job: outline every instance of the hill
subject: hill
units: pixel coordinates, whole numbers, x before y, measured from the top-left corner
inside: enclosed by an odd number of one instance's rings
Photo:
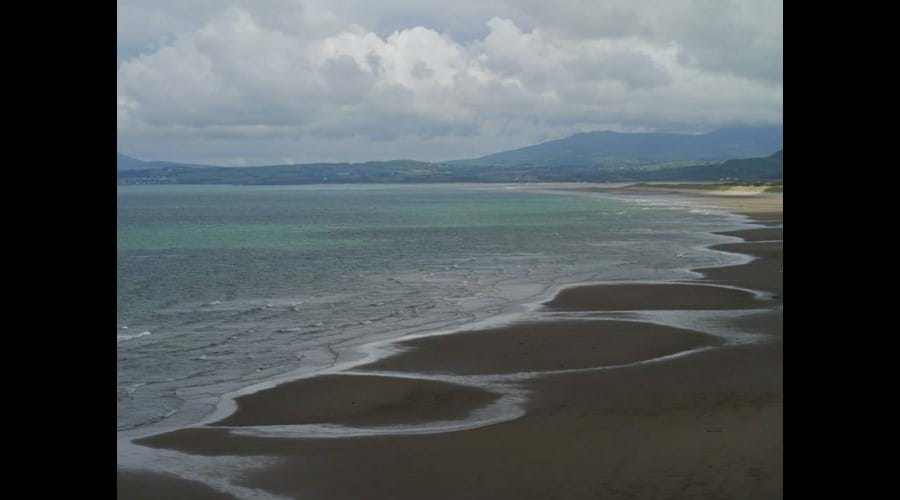
[[[120,169],[117,173],[117,183],[122,184],[208,184],[263,185],[379,183],[407,183],[494,182],[510,183],[521,182],[598,182],[764,180],[781,179],[783,170],[781,158],[766,157],[732,160],[715,164],[706,164],[650,170],[602,170],[592,166],[477,166],[431,163],[403,160],[379,162],[284,165],[253,167],[208,167],[179,165],[144,169]]]
[[[635,179],[647,181],[668,181],[672,180],[683,181],[766,181],[783,179],[783,160],[780,151],[770,156],[761,158],[733,159],[720,164],[706,165],[699,165],[646,172],[640,172],[633,174]]]
[[[593,166],[607,170],[653,166],[657,168],[671,167],[673,163],[721,162],[733,158],[760,157],[782,147],[783,137],[783,126],[771,127],[735,127],[722,129],[706,134],[622,133],[606,131],[584,133],[519,149],[492,154],[478,158],[448,162],[452,164],[479,166],[495,165],[566,166]]]
[[[128,170],[145,169],[149,168],[147,162],[140,160],[118,153],[117,154],[117,170]]]

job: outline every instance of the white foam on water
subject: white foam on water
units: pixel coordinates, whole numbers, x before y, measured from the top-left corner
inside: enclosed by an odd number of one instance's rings
[[[139,333],[133,334],[117,334],[117,343],[142,337],[151,335],[151,331],[144,331]]]

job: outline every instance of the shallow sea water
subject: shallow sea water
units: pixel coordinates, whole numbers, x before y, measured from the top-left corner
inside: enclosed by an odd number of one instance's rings
[[[119,430],[185,425],[199,420],[214,410],[220,395],[291,372],[314,372],[354,358],[360,345],[404,335],[454,327],[522,309],[524,305],[546,297],[560,286],[578,282],[685,279],[695,277],[687,269],[726,264],[741,258],[702,248],[725,239],[708,233],[733,228],[741,222],[735,216],[679,205],[663,198],[615,198],[530,191],[503,185],[443,185],[399,186],[357,185],[286,187],[178,186],[119,186],[117,194],[117,425]]]

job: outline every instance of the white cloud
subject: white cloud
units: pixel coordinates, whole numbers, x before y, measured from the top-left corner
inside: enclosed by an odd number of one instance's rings
[[[428,26],[429,12],[440,12],[437,2],[424,2],[433,10],[402,10],[403,2],[389,1],[376,13],[362,1],[338,0],[328,3],[288,0],[201,2],[196,12],[176,2],[152,5],[134,1],[119,7],[119,45],[146,41],[150,47],[121,59],[117,72],[117,112],[120,149],[153,158],[207,161],[244,158],[251,163],[268,163],[286,157],[308,161],[397,157],[444,159],[476,155],[581,130],[603,128],[643,130],[709,127],[736,122],[772,123],[781,121],[781,6],[708,0],[660,2],[587,2],[568,0],[552,11],[537,2],[488,2],[486,7],[464,2],[463,15],[443,22],[443,30]],[[136,12],[156,11],[147,27],[134,28]],[[480,26],[480,35],[472,37],[472,22]],[[405,25],[385,33],[383,27]]]

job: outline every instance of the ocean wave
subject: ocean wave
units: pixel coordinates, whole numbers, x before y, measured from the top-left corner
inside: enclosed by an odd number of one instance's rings
[[[117,334],[117,343],[142,337],[146,336],[151,335],[151,331],[144,331],[139,333],[133,334]]]

